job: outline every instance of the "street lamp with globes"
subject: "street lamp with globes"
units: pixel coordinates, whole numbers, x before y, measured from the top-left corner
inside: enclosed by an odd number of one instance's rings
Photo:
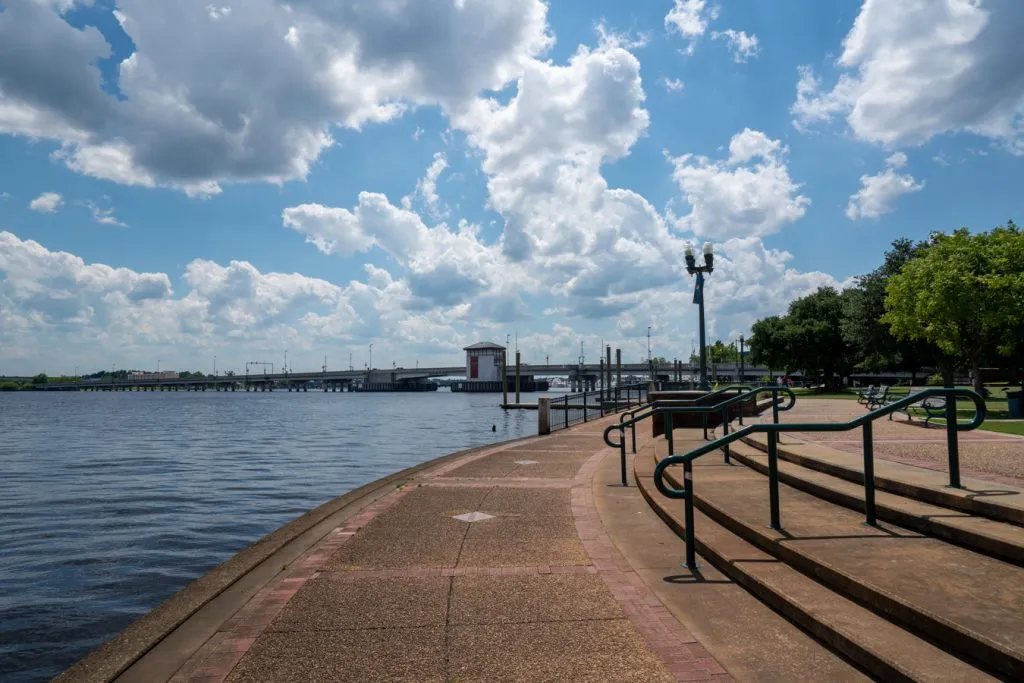
[[[696,265],[695,250],[692,244],[688,244],[685,250],[685,260],[687,272],[691,275],[697,275],[696,285],[694,291],[693,303],[697,304],[699,309],[700,366],[700,388],[706,390],[710,389],[707,374],[707,365],[704,300],[704,274],[713,272],[713,245],[709,242],[705,242],[702,249],[704,264],[700,266]]]

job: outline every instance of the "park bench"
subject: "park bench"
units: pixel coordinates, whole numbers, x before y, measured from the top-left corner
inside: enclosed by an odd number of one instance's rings
[[[946,401],[945,397],[935,396],[931,396],[898,409],[897,412],[902,412],[907,415],[908,421],[913,421],[913,416],[909,408],[918,408],[924,411],[925,415],[924,425],[927,427],[931,419],[938,418],[946,416]],[[907,396],[923,391],[923,388],[917,388],[911,387]],[[888,402],[889,404],[904,397],[892,397]],[[893,413],[889,413],[889,419],[892,420]]]
[[[865,394],[863,404],[870,410],[876,409],[886,404],[889,396],[889,386],[881,386],[879,387],[875,387],[874,390]]]
[[[866,405],[869,396],[873,395],[876,389],[875,385],[870,385],[864,390],[858,392],[858,403]]]

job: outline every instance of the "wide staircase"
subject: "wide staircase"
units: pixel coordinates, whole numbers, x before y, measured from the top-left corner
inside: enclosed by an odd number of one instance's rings
[[[879,680],[949,681],[1024,680],[1024,490],[972,480],[960,481],[956,459],[953,488],[948,474],[873,459],[872,425],[887,414],[885,408],[868,414],[850,429],[854,439],[864,436],[866,457],[785,438],[789,433],[815,426],[778,424],[778,411],[769,410],[764,424],[740,426],[725,412],[727,437],[706,442],[702,428],[672,429],[671,411],[697,411],[677,405],[657,408],[668,422],[663,436],[642,440],[632,463],[632,477],[652,509],[680,538],[680,560],[688,538],[697,557],[689,557],[694,582],[720,573],[862,672]],[[630,443],[629,429],[613,429],[625,445]],[[777,391],[767,405],[784,403]],[[874,485],[865,486],[865,466]]]

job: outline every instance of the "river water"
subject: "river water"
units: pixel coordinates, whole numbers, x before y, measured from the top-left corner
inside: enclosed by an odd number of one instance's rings
[[[200,575],[273,530],[323,502],[395,471],[457,450],[536,433],[536,412],[500,410],[498,395],[364,393],[46,393],[0,393],[0,681],[19,682],[49,679]]]

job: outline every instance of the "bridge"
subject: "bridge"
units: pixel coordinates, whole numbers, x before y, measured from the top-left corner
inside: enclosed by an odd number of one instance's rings
[[[193,376],[180,378],[150,378],[102,379],[66,382],[52,382],[37,386],[37,390],[50,391],[69,390],[170,391],[234,391],[239,390],[272,391],[276,388],[291,391],[308,391],[310,387],[330,391],[427,391],[436,389],[438,384],[451,385],[449,381],[431,382],[435,378],[465,379],[466,365],[420,368],[407,368],[264,373],[250,373],[242,375]],[[603,366],[597,363],[569,364],[520,365],[519,372],[523,376],[568,378],[573,386],[581,390],[597,388]],[[769,369],[756,366],[745,366],[741,378],[738,364],[716,364],[708,370],[712,378],[727,381],[754,381],[769,374]],[[697,375],[698,369],[687,362],[655,366],[654,377],[663,381],[687,381]],[[641,376],[646,379],[651,377],[651,368],[645,363],[625,363],[611,366],[613,381],[620,376]],[[508,367],[508,375],[513,376],[516,368]]]

